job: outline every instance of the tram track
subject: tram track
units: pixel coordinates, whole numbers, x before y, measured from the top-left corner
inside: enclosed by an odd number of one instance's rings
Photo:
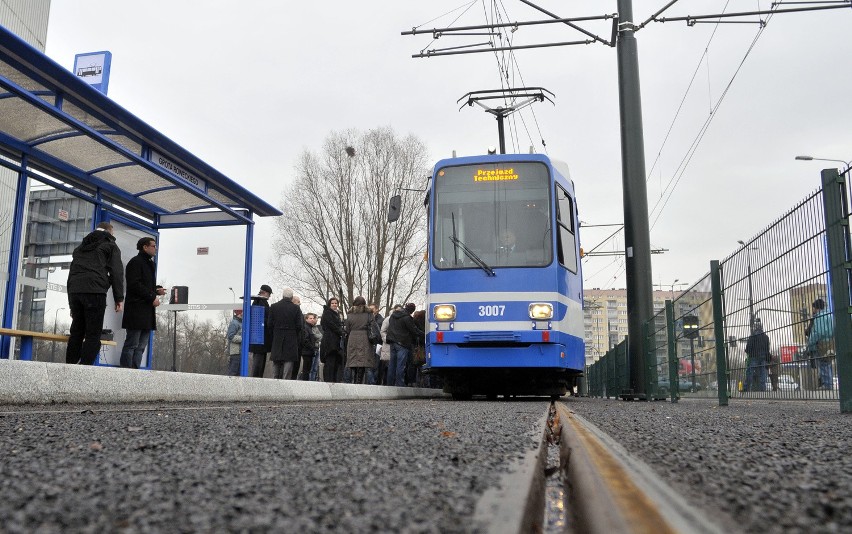
[[[627,453],[624,449],[589,422],[571,411],[566,402],[552,402],[536,434],[541,436],[540,447],[521,458],[498,485],[503,489],[484,495],[477,507],[477,519],[483,522],[487,532],[597,534],[628,533],[688,533],[715,534],[723,532],[653,473],[649,467]]]

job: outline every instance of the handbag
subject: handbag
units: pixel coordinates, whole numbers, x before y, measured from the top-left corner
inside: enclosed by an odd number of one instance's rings
[[[378,326],[375,321],[371,318],[368,323],[367,327],[368,341],[372,345],[382,345],[382,340],[380,330]]]

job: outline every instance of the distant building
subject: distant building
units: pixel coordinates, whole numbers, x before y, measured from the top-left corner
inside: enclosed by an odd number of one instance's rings
[[[10,30],[37,49],[44,52],[47,32],[51,0],[3,0],[0,4],[0,25]],[[0,167],[0,272],[8,272],[11,239],[9,239],[16,202],[16,194],[18,177],[17,173],[4,167]],[[4,301],[6,284],[2,283],[0,287],[0,302]]]
[[[586,345],[586,364],[590,365],[599,359],[610,349],[622,341],[628,334],[627,293],[626,289],[595,289],[584,290],[584,337]],[[712,334],[712,326],[713,318],[710,292],[700,291],[692,291],[686,292],[657,290],[653,292],[653,305],[657,320],[654,327],[655,332],[658,362],[662,365],[667,359],[667,346],[665,342],[665,317],[664,313],[665,301],[675,299],[675,318],[690,315],[696,315],[700,326],[699,337],[694,341],[699,353],[706,348]],[[690,350],[690,343],[682,339],[676,348],[680,357],[684,355]]]

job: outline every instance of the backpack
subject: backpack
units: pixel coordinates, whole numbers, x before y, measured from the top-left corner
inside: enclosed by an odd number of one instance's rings
[[[382,345],[382,340],[379,326],[373,317],[371,317],[367,325],[368,342],[372,345]]]

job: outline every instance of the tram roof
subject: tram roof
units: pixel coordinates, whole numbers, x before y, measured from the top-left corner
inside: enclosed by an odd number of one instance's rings
[[[217,224],[251,223],[252,214],[263,216],[281,215],[280,211],[210,166],[25,42],[0,25],[0,165],[18,169],[24,159],[31,175],[59,187],[66,184],[77,190],[153,220],[156,226],[187,226]]]

